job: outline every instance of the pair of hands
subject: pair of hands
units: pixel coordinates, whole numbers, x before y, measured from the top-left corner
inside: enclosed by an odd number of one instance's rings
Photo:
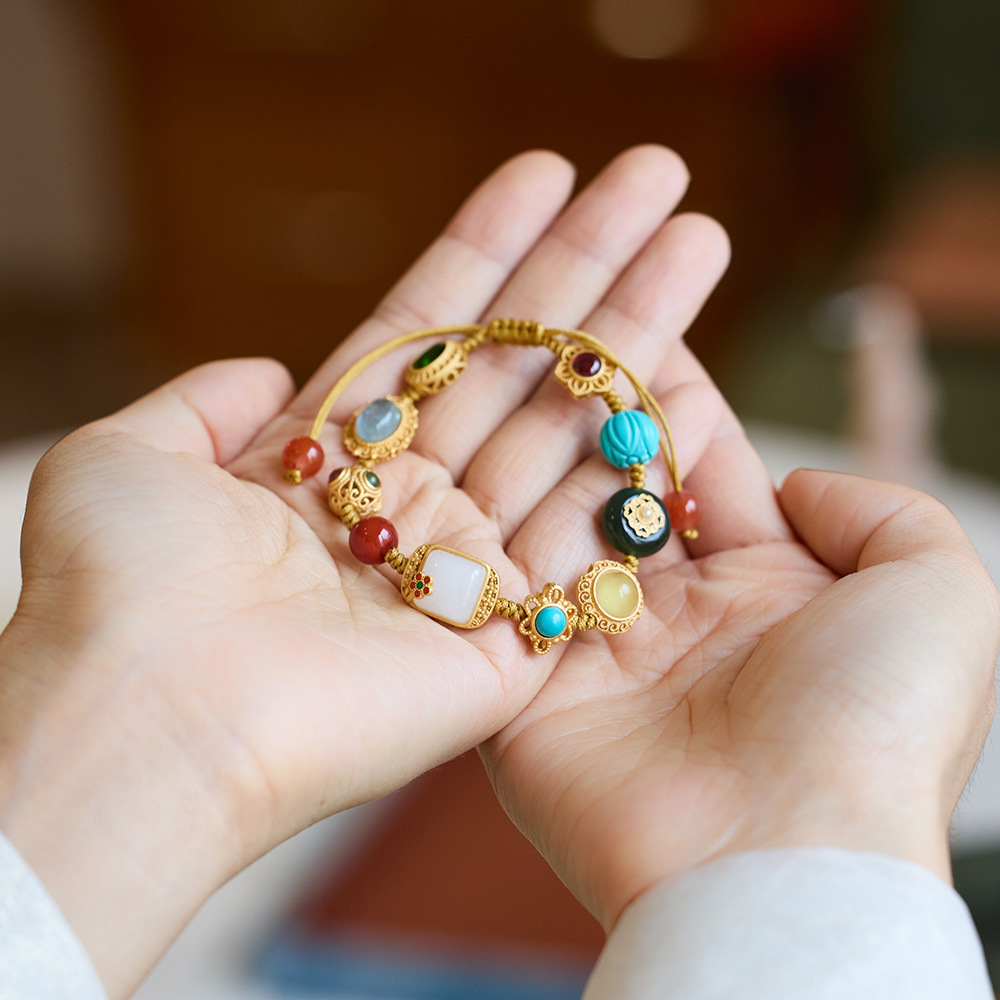
[[[997,593],[960,528],[937,502],[907,489],[821,472],[795,472],[777,493],[735,419],[680,338],[727,264],[728,242],[711,219],[673,214],[688,182],[683,164],[661,147],[626,151],[571,202],[572,168],[552,153],[527,153],[502,166],[467,201],[442,235],[297,396],[283,367],[269,360],[226,361],[197,368],[116,414],[71,434],[44,458],[33,479],[23,535],[23,596],[0,645],[0,826],[38,872],[84,942],[112,997],[131,990],[203,901],[231,875],[282,840],[326,815],[380,795],[477,744],[504,806],[577,895],[608,928],[649,885],[734,850],[812,844],[843,846],[907,857],[948,878],[947,824],[990,724],[998,626]],[[408,329],[511,315],[594,333],[643,376],[672,422],[682,474],[706,511],[698,541],[672,540],[639,568],[647,606],[625,636],[581,635],[539,657],[509,623],[495,618],[475,632],[453,632],[404,605],[393,572],[360,565],[349,553],[345,528],[326,509],[322,476],[296,489],[282,482],[279,456],[286,441],[305,432],[326,389],[361,353]],[[594,451],[601,410],[572,402],[551,378],[549,353],[485,347],[449,392],[422,403],[418,437],[383,473],[385,508],[405,550],[437,540],[481,557],[499,570],[502,595],[519,600],[550,580],[567,586],[607,550],[595,516],[620,479]],[[335,423],[397,382],[399,357],[365,373],[333,415]],[[338,427],[328,423],[321,438],[330,466],[341,463]]]

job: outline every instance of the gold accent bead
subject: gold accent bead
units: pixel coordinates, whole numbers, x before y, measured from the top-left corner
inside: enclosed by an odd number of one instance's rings
[[[286,469],[283,474],[283,478],[292,485],[300,485],[303,481],[302,472],[297,469]]]
[[[638,489],[642,489],[645,485],[646,473],[645,465],[638,463],[629,467],[630,482],[631,486]]]
[[[331,511],[339,517],[343,518],[345,509],[350,505],[362,518],[376,513],[382,508],[382,489],[377,476],[365,465],[359,463],[342,469],[328,484],[328,503]],[[377,486],[371,483],[371,477],[376,480]]]

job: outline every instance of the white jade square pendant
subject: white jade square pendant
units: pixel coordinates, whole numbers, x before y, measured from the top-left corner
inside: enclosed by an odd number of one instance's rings
[[[401,593],[411,606],[440,621],[463,628],[476,628],[486,621],[494,609],[499,593],[499,577],[495,569],[479,559],[442,545],[426,544],[416,549],[405,567],[401,583]]]

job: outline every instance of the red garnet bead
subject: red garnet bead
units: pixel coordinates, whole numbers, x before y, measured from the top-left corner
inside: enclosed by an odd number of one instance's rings
[[[352,554],[361,562],[374,565],[384,561],[386,553],[398,544],[398,536],[396,530],[390,521],[382,517],[372,516],[361,520],[350,530],[349,543]]]
[[[282,462],[285,469],[291,471],[298,471],[304,479],[314,476],[321,469],[324,459],[324,453],[319,443],[310,437],[298,437],[288,442],[282,453]]]
[[[581,352],[573,356],[571,363],[572,369],[576,375],[585,378],[595,377],[601,370],[603,363],[598,355],[591,352]]]
[[[672,529],[677,532],[682,532],[695,529],[701,521],[702,513],[694,494],[686,490],[678,492],[673,492],[664,497],[664,502],[667,509]]]

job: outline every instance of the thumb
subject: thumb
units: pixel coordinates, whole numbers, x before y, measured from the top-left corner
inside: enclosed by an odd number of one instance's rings
[[[934,498],[910,488],[849,475],[811,470],[798,470],[789,475],[779,491],[779,501],[787,519],[800,538],[819,559],[841,576],[884,564],[910,564],[904,578],[915,610],[921,604],[928,615],[951,614],[956,632],[953,638],[955,645],[972,645],[992,671],[1000,643],[1000,595],[969,539],[949,510]]]
[[[291,376],[280,362],[264,358],[246,358],[211,362],[186,372],[112,415],[89,425],[87,432],[99,434],[124,433],[162,451],[185,451],[221,465],[227,464],[243,451],[267,423],[277,415],[290,399],[294,388]]]

